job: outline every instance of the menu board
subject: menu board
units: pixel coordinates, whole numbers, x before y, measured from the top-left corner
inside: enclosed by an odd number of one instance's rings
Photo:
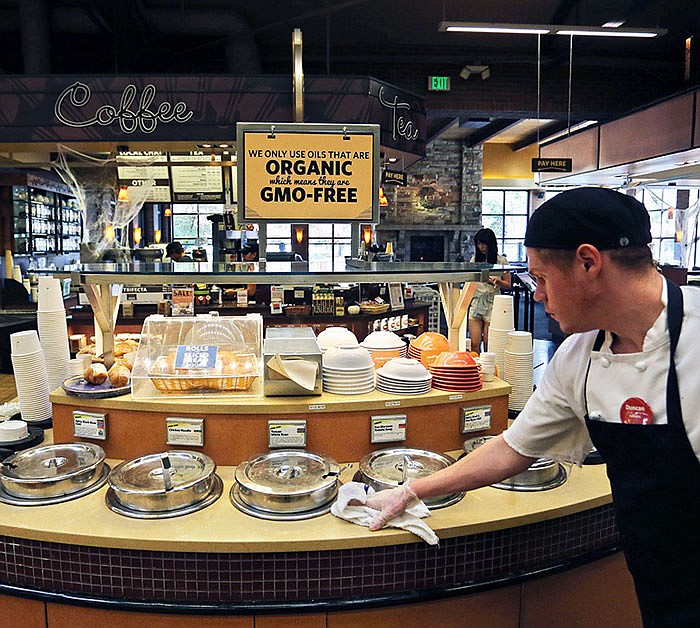
[[[250,222],[292,220],[301,222],[344,221],[378,222],[379,200],[379,126],[374,125],[283,124],[237,123],[238,151],[238,198],[240,222]]]
[[[144,202],[170,202],[171,198],[169,169],[167,164],[168,158],[166,153],[161,151],[130,151],[117,154],[117,173],[120,186],[126,185],[131,197],[137,196],[137,190],[150,186]]]
[[[179,202],[224,202],[223,173],[220,163],[220,156],[215,156],[215,165],[212,165],[212,157],[200,151],[193,151],[187,154],[170,154],[173,201]],[[177,162],[187,162],[188,165],[177,165]],[[196,162],[201,162],[201,165],[196,165]]]

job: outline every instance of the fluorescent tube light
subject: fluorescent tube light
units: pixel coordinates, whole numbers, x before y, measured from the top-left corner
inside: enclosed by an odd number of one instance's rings
[[[667,33],[666,29],[641,29],[625,28],[562,26],[554,27],[554,34],[561,35],[609,37],[646,38],[653,38]]]
[[[438,30],[444,32],[479,33],[522,34],[537,34],[541,35],[550,34],[582,36],[593,36],[639,38],[652,38],[666,34],[666,29],[593,27],[568,25],[524,24],[478,22],[449,22],[443,21],[439,23]]]
[[[544,25],[512,24],[498,23],[482,23],[460,22],[441,22],[439,25],[439,31],[448,32],[463,32],[486,33],[537,34],[549,34],[551,31],[551,27]]]

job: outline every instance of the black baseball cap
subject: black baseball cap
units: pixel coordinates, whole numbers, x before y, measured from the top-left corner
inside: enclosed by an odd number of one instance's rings
[[[572,250],[585,243],[590,244],[601,250],[617,249],[648,244],[651,240],[650,220],[649,215],[644,205],[631,196],[605,188],[584,187],[561,192],[535,210],[528,223],[524,243],[526,247],[548,249]]]

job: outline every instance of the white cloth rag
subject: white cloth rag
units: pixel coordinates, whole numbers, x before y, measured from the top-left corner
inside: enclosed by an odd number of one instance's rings
[[[337,499],[331,507],[331,513],[338,517],[357,524],[369,527],[371,521],[378,515],[379,511],[365,505],[368,496],[375,493],[373,488],[358,482],[349,482],[342,485],[339,490]],[[418,536],[428,544],[436,546],[439,542],[439,538],[431,528],[421,519],[430,515],[430,511],[423,502],[419,501],[401,514],[389,521],[386,525],[406,530]],[[350,505],[349,501],[356,501],[364,505]]]

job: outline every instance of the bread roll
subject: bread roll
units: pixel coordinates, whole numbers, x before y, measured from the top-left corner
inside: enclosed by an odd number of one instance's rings
[[[128,385],[131,373],[131,371],[124,365],[117,362],[109,369],[108,374],[109,380],[113,387],[120,388]]]
[[[89,383],[97,385],[104,383],[107,380],[108,376],[107,370],[103,363],[93,363],[88,367],[84,373],[84,377]]]

